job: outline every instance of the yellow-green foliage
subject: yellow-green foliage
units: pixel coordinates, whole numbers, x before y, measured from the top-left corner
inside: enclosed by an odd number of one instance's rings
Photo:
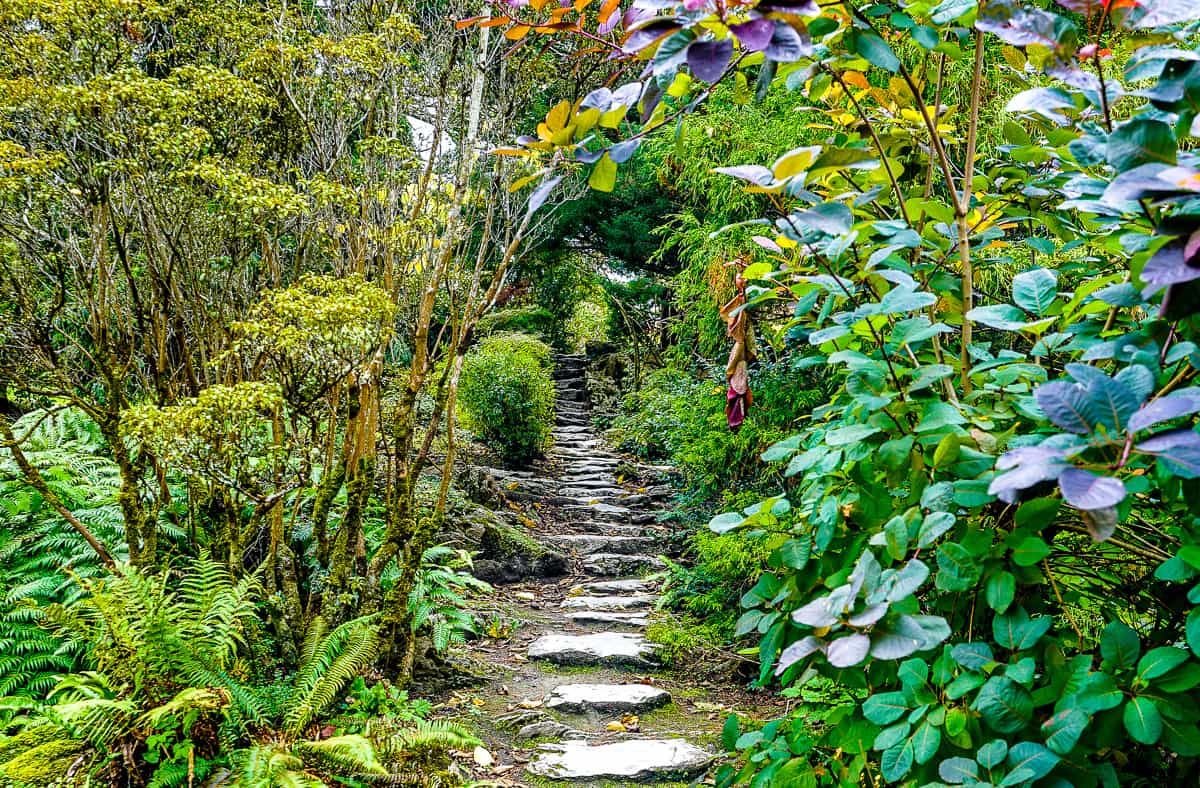
[[[86,745],[83,741],[66,738],[60,738],[23,751],[8,761],[0,762],[0,783],[10,784],[45,785],[59,784],[77,759],[85,752]]]
[[[303,370],[321,382],[342,377],[361,364],[392,337],[396,308],[388,292],[358,275],[341,277],[308,275],[290,287],[266,292],[248,320],[233,324],[234,331],[244,339],[243,348],[261,350],[277,361],[288,360],[293,371]]]
[[[199,395],[172,406],[162,407],[143,405],[129,409],[122,419],[122,429],[128,437],[149,447],[161,461],[178,464],[193,473],[235,468],[266,449],[270,441],[266,429],[269,415],[278,411],[282,404],[282,393],[277,383],[245,382],[229,386],[217,385],[202,390]]]

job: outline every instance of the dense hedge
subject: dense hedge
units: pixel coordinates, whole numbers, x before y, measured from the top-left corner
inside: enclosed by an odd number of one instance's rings
[[[551,350],[546,344],[530,336],[519,334],[499,334],[484,339],[466,358],[459,394],[464,420],[482,441],[497,451],[505,462],[512,465],[524,464],[540,456],[549,444],[553,420],[554,385],[551,375]]]

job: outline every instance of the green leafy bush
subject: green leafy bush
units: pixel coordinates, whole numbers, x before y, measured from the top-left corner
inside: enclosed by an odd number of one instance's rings
[[[477,333],[482,336],[511,333],[521,333],[548,339],[555,331],[556,316],[549,310],[541,306],[531,305],[501,309],[487,315],[478,322]]]
[[[751,416],[737,433],[729,432],[725,416],[725,389],[723,376],[716,372],[700,377],[669,368],[650,373],[644,386],[626,397],[623,414],[615,420],[612,435],[623,450],[649,460],[670,461],[684,478],[688,498],[705,501],[732,490],[760,489],[773,481],[762,476],[760,458],[765,448],[789,434],[797,422],[822,398],[820,392],[799,384],[784,365],[760,364],[755,373],[755,403]]]
[[[554,385],[550,373],[550,348],[535,338],[519,334],[504,334],[486,338],[467,356],[462,376],[460,398],[465,422],[486,444],[498,451],[505,462],[514,465],[525,464],[541,455],[549,444],[553,420]]]

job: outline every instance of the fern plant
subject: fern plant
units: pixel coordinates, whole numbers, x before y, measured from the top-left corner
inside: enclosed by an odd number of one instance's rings
[[[357,619],[330,630],[323,621],[313,622],[304,645],[302,661],[278,710],[270,700],[276,688],[256,686],[240,678],[248,673],[240,658],[258,619],[257,603],[261,590],[253,578],[234,579],[220,564],[201,556],[178,578],[172,573],[150,574],[124,567],[116,577],[80,581],[85,595],[74,603],[46,605],[43,623],[59,641],[77,644],[86,669],[59,678],[44,704],[8,702],[21,716],[18,735],[0,739],[0,779],[35,784],[60,783],[69,772],[82,780],[100,773],[113,782],[134,782],[167,787],[195,777],[198,763],[205,772],[224,763],[238,784],[260,786],[319,785],[330,772],[383,773],[369,741],[358,735],[310,741],[304,735],[340,696],[347,684],[367,667],[377,652],[377,628],[370,618]]]
[[[85,594],[80,582],[101,576],[105,570],[90,546],[25,481],[9,453],[0,451],[0,588],[5,589],[0,597],[0,695],[43,697],[54,686],[54,675],[70,671],[79,662],[77,643],[50,635],[41,625],[43,604],[73,602]],[[30,463],[38,469],[65,506],[101,540],[119,560],[125,559],[123,525],[116,497],[119,486],[119,471],[108,455],[97,425],[77,409],[32,410],[12,426]]]
[[[469,552],[444,546],[434,546],[422,553],[422,563],[409,599],[412,627],[414,633],[427,629],[435,651],[445,654],[452,646],[464,643],[468,636],[478,634],[477,618],[468,610],[468,594],[490,592],[493,587],[468,573],[472,563]]]

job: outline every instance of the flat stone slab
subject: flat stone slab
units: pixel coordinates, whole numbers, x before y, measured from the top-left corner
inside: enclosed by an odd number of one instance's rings
[[[612,536],[606,535],[577,534],[553,537],[553,543],[564,548],[574,550],[582,554],[608,553],[623,554],[635,554],[648,552],[653,550],[656,541],[646,537],[627,535],[618,535]]]
[[[562,608],[573,609],[602,610],[627,610],[647,608],[653,605],[656,597],[648,594],[625,596],[579,596],[566,598],[562,604]]]
[[[590,665],[647,667],[651,665],[650,658],[653,654],[653,649],[641,635],[629,633],[602,632],[586,635],[568,635],[554,634],[541,636],[529,646],[527,654],[530,659],[540,659],[563,665],[585,666]]]
[[[567,713],[584,713],[590,711],[613,713],[639,712],[660,707],[671,701],[671,694],[665,690],[645,684],[567,684],[555,688],[545,699],[545,707]]]
[[[712,762],[714,755],[681,739],[636,739],[592,746],[581,741],[542,745],[539,756],[526,768],[532,775],[559,780],[618,780],[630,782],[641,781],[661,781],[691,777],[703,771]]]
[[[572,505],[563,507],[564,512],[569,515],[613,522],[629,522],[632,514],[631,510],[626,507],[601,503],[582,505]]]
[[[577,586],[581,591],[594,594],[609,594],[636,593],[650,591],[655,588],[655,584],[638,578],[628,578],[616,580],[590,582]]]
[[[625,555],[609,553],[589,555],[584,561],[583,566],[586,571],[598,575],[609,577],[616,577],[642,573],[662,567],[662,562],[655,557],[643,555]]]
[[[565,618],[576,625],[595,625],[644,627],[648,625],[649,620],[645,611],[631,612],[614,612],[585,610],[565,614]]]

